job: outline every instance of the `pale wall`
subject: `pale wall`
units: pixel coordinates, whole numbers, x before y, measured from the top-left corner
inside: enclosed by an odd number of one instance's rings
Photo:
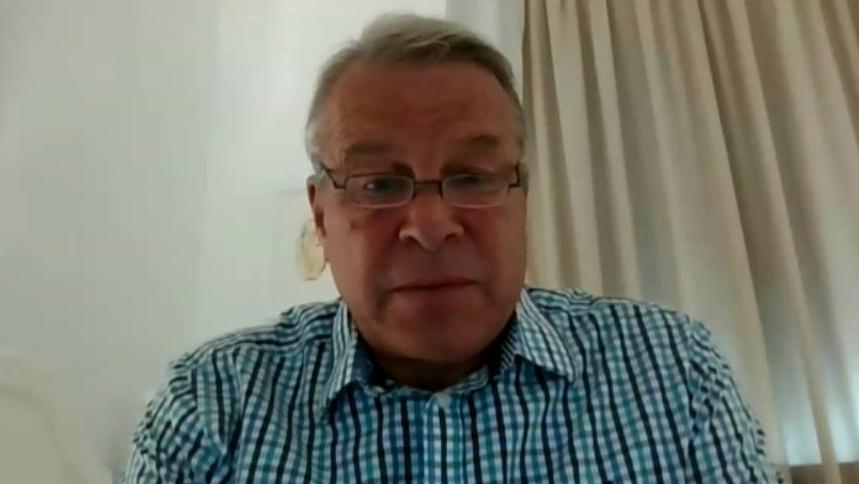
[[[329,277],[310,285],[300,282],[295,272],[292,244],[307,213],[302,186],[308,170],[300,133],[316,67],[338,42],[356,33],[367,19],[384,10],[403,9],[443,15],[445,2],[437,0],[343,2],[339,1],[85,0],[0,0],[0,348],[28,353],[51,364],[61,374],[101,457],[116,473],[124,464],[131,430],[140,416],[145,394],[159,383],[168,360],[206,339],[227,330],[263,323],[293,303],[333,297],[336,293]]]

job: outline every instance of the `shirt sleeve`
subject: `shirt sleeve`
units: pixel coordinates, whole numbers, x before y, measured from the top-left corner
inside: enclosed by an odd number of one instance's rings
[[[725,359],[714,346],[709,331],[699,323],[693,323],[689,343],[689,366],[690,416],[692,423],[692,433],[687,454],[685,473],[688,481],[698,483],[783,483],[766,456],[764,432],[741,395],[732,373]]]
[[[181,361],[172,366],[166,383],[157,393],[149,404],[132,440],[131,455],[125,471],[120,479],[120,483],[133,484],[227,482],[230,478],[220,452],[208,434],[198,411],[195,377],[195,371]]]

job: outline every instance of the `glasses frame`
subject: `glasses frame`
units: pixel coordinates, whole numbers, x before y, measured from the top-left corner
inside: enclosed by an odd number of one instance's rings
[[[504,202],[486,205],[463,205],[450,202],[444,195],[444,182],[455,176],[460,176],[468,173],[459,173],[439,179],[419,181],[409,176],[393,174],[389,176],[409,179],[412,185],[410,197],[395,204],[375,205],[358,202],[348,195],[347,185],[350,179],[372,175],[349,175],[339,184],[334,177],[333,170],[321,165],[322,172],[312,177],[320,178],[326,177],[331,181],[333,188],[345,192],[350,202],[360,207],[375,209],[395,208],[407,205],[416,197],[419,190],[425,187],[434,187],[433,191],[438,194],[440,198],[452,206],[460,208],[475,209],[489,208],[501,205]],[[513,168],[516,178],[506,186],[506,195],[512,188],[525,187],[527,176],[522,167],[522,163],[518,162]]]

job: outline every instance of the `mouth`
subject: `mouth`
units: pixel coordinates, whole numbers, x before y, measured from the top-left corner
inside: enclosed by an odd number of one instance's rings
[[[430,279],[411,282],[395,287],[395,292],[409,292],[432,291],[438,291],[465,288],[477,284],[475,280],[463,278],[444,278],[440,279]]]

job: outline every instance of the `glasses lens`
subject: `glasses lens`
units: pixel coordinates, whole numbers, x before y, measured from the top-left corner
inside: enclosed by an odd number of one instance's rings
[[[412,198],[413,186],[413,181],[408,177],[392,175],[368,175],[350,177],[347,181],[345,188],[350,199],[357,204],[376,207],[396,205],[406,203]]]
[[[451,204],[464,207],[484,207],[498,205],[502,202],[509,183],[502,177],[491,174],[475,174],[467,173],[449,177],[444,180],[443,187],[444,198]]]

